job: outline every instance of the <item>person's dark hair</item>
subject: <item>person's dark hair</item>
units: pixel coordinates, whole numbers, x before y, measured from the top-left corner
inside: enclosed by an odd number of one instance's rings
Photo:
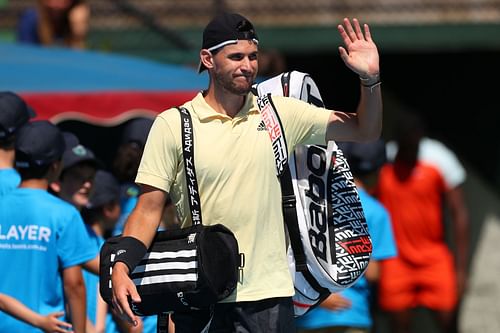
[[[0,141],[0,149],[6,150],[15,149],[15,135],[13,135],[1,140]]]
[[[409,134],[411,133],[413,136],[420,137],[424,136],[427,130],[426,125],[422,117],[419,113],[414,110],[406,109],[400,109],[396,115],[395,138],[398,141],[402,141],[407,140]]]
[[[143,148],[135,143],[131,142],[129,143],[125,143],[120,145],[117,151],[114,159],[112,165],[113,172],[119,182],[134,181],[136,176],[137,172],[142,156],[143,152]]]
[[[98,221],[103,220],[105,217],[104,212],[104,208],[108,205],[114,204],[119,205],[118,201],[114,200],[104,205],[98,207],[90,208],[86,207],[82,208],[81,213],[82,218],[85,224],[90,225],[92,225]],[[109,230],[104,230],[103,238],[107,239],[108,238],[112,236],[113,230],[111,229]]]
[[[32,179],[43,179],[47,177],[49,172],[51,165],[45,165],[43,166],[34,167],[22,168],[17,168],[17,170],[20,176],[22,181],[24,181]]]
[[[81,213],[83,219],[85,223],[86,224],[90,225],[95,221],[103,217],[102,208],[102,206],[99,207],[93,208],[85,208],[87,207],[82,208]]]

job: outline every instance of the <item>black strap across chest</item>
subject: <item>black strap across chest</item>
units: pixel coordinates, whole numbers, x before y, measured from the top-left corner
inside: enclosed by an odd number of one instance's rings
[[[193,225],[202,225],[201,203],[199,194],[198,183],[195,170],[194,149],[194,141],[192,120],[189,111],[183,107],[178,108],[181,118],[182,151],[183,153],[184,167],[186,178],[188,194],[188,199]]]

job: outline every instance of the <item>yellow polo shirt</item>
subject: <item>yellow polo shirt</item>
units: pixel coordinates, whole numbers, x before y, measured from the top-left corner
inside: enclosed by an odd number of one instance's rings
[[[200,92],[194,99],[184,104],[191,114],[193,120],[196,174],[199,185],[203,223],[207,225],[220,223],[229,228],[236,236],[240,251],[245,254],[245,265],[242,278],[235,292],[224,302],[261,300],[266,298],[292,296],[294,289],[287,262],[284,223],[282,213],[280,184],[276,175],[274,157],[269,136],[265,129],[260,126],[261,118],[254,95],[249,94],[243,107],[233,119],[210,108]],[[180,116],[176,109],[170,109],[158,115],[150,131],[136,179],[137,183],[150,185],[170,193],[182,220],[183,227],[190,225],[191,221],[187,199],[182,150]],[[296,99],[280,97],[272,97],[282,122],[290,155],[295,144],[324,144],[327,124],[331,111],[315,107]]]

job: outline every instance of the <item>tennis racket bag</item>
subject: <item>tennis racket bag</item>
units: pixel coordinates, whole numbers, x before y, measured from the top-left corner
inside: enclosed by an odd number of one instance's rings
[[[294,280],[295,292],[293,299],[295,316],[300,316],[319,304],[332,292],[337,292],[354,284],[365,271],[371,256],[372,245],[358,193],[348,164],[341,151],[334,141],[330,141],[327,147],[315,145],[298,145],[292,155],[288,157],[285,139],[278,114],[271,100],[271,95],[285,96],[297,98],[320,107],[324,107],[318,87],[309,74],[293,71],[281,74],[254,86],[254,92],[259,96],[258,105],[272,141],[278,177],[280,178],[283,201],[283,213],[290,241],[288,250],[289,266]],[[274,126],[280,126],[279,130],[270,130]]]

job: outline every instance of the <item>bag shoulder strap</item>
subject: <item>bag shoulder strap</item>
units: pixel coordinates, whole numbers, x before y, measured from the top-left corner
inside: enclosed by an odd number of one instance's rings
[[[258,108],[262,119],[267,129],[272,145],[275,160],[276,172],[279,177],[287,167],[288,161],[288,154],[287,145],[281,121],[271,98],[271,93],[266,95],[260,96],[257,99]]]
[[[281,184],[282,202],[282,209],[285,223],[288,230],[291,244],[295,258],[296,270],[302,272],[307,271],[307,266],[305,254],[300,236],[300,232],[296,212],[296,199],[293,188],[292,178],[288,162],[288,156],[286,142],[281,123],[277,110],[272,102],[271,95],[269,94],[258,98],[258,104],[261,115],[266,126],[273,146],[277,175]]]
[[[192,218],[192,225],[202,225],[201,201],[199,196],[198,183],[195,170],[194,149],[194,141],[192,119],[188,110],[183,107],[177,107],[181,117],[182,152],[188,193],[188,201]]]

